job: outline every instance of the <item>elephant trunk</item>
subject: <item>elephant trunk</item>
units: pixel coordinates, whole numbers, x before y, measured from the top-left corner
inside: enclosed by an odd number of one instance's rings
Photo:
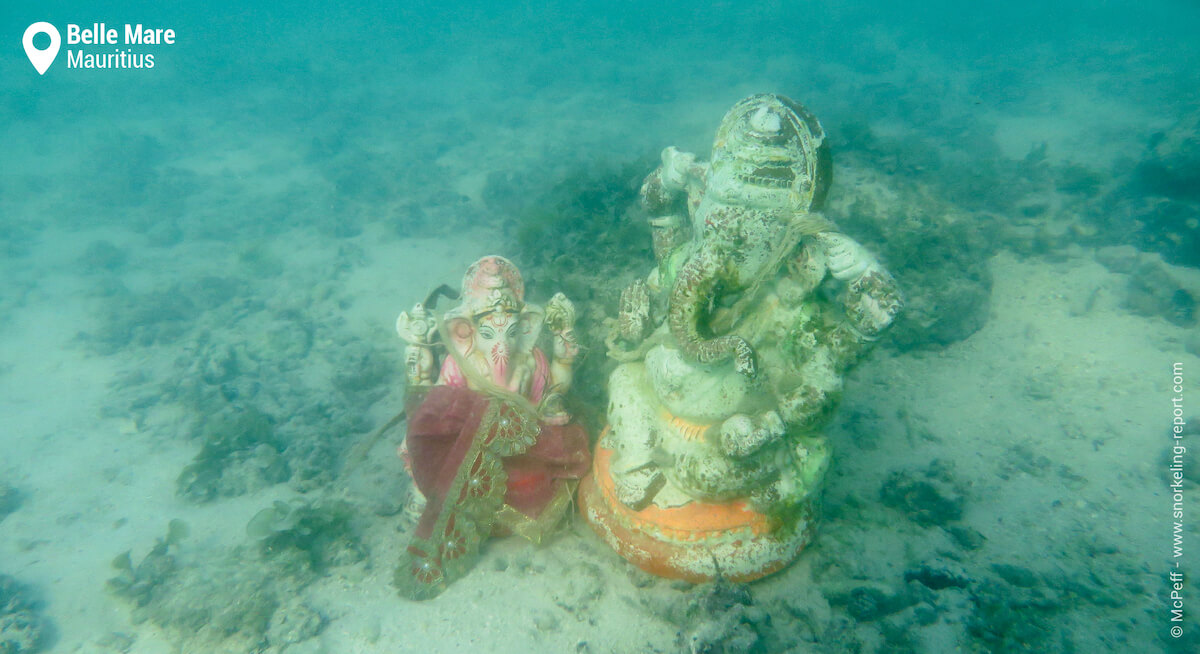
[[[508,371],[510,355],[508,345],[502,342],[497,342],[493,347],[490,354],[490,358],[492,377],[492,381],[499,386],[511,390],[515,390],[510,388],[509,369]]]
[[[703,246],[680,268],[669,298],[668,313],[669,328],[685,356],[701,364],[715,364],[733,358],[736,371],[748,377],[754,377],[756,373],[755,353],[745,339],[732,334],[707,339],[699,333],[700,323],[725,266],[725,260],[715,248]]]

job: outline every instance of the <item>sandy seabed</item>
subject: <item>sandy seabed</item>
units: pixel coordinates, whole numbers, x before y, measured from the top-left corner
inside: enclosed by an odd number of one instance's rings
[[[833,433],[837,470],[828,483],[827,501],[837,507],[854,498],[870,504],[890,470],[947,461],[970,488],[963,523],[986,537],[984,551],[1010,564],[1037,567],[1078,540],[1104,542],[1143,556],[1146,575],[1165,574],[1169,501],[1163,461],[1172,363],[1200,370],[1200,360],[1183,352],[1184,329],[1127,313],[1117,302],[1125,281],[1080,250],[1055,264],[1000,254],[989,263],[996,278],[990,319],[982,331],[942,351],[903,355],[878,352],[856,369]],[[245,540],[243,527],[262,507],[295,494],[282,485],[200,506],[176,499],[174,479],[195,454],[196,444],[167,436],[178,417],[168,405],[141,417],[105,416],[113,380],[131,368],[169,370],[170,349],[142,354],[145,360],[87,354],[75,342],[90,320],[76,276],[54,273],[54,255],[46,253],[47,270],[7,322],[0,356],[5,438],[3,474],[28,497],[21,509],[4,519],[0,540],[6,571],[42,589],[60,638],[51,652],[98,652],[108,633],[137,634],[128,652],[173,652],[172,640],[150,625],[130,626],[128,608],[103,588],[114,556],[131,549],[136,561],[176,517],[191,526],[181,551],[230,546]],[[650,582],[604,548],[579,520],[560,537],[538,548],[517,539],[492,541],[474,571],[432,602],[415,603],[399,599],[390,585],[392,565],[406,539],[395,517],[370,520],[363,537],[372,554],[366,563],[336,569],[303,591],[303,601],[327,621],[320,634],[286,652],[675,651],[678,628],[654,616],[638,599]],[[487,252],[486,237],[471,245],[374,238],[369,232],[357,239],[370,264],[352,273],[336,293],[345,301],[344,317],[370,338],[384,338],[395,311],[438,281],[452,281],[475,255]],[[859,530],[837,525],[856,519],[842,507],[795,566],[754,586],[764,597],[798,593],[817,613],[831,610],[819,593],[808,591],[812,551],[846,547],[862,566],[859,577],[887,579],[907,564],[903,554],[942,538],[895,517],[891,529],[874,510]],[[376,478],[405,474],[392,453],[398,433],[373,448],[359,480],[341,480],[361,496]],[[871,416],[879,428],[844,440],[845,422]],[[400,388],[371,410],[380,417],[400,404]],[[1078,298],[1095,296],[1085,311]],[[1134,605],[1155,606],[1148,596]],[[69,247],[56,254],[71,260]]]
[[[1169,619],[1161,600],[1171,540],[1166,462],[1172,365],[1183,364],[1189,397],[1195,394],[1200,367],[1188,328],[1128,311],[1123,300],[1130,276],[1100,264],[1092,250],[1070,245],[1049,258],[1024,257],[1002,250],[987,262],[994,279],[987,324],[966,339],[936,350],[877,349],[851,375],[838,416],[829,432],[836,462],[825,491],[826,515],[814,542],[791,568],[751,586],[756,605],[772,612],[773,629],[791,630],[794,647],[821,640],[831,652],[852,641],[883,649],[875,630],[856,632],[837,596],[888,595],[931,569],[949,576],[936,597],[940,612],[912,638],[918,651],[949,651],[964,644],[981,601],[965,589],[988,573],[1018,588],[1025,570],[1077,589],[1054,599],[1053,617],[1082,650],[1158,649]],[[146,230],[92,226],[84,219],[49,225],[32,236],[26,252],[3,263],[7,291],[0,305],[0,480],[21,492],[21,506],[0,521],[0,571],[34,587],[54,631],[49,652],[157,653],[212,650],[148,622],[131,624],[131,605],[104,588],[122,552],[140,562],[177,518],[189,528],[176,547],[180,561],[199,561],[250,542],[245,526],[264,508],[303,496],[294,485],[276,484],[198,504],[177,495],[177,478],[200,450],[193,413],[181,402],[156,397],[184,376],[205,373],[191,364],[225,348],[246,356],[270,334],[309,330],[309,355],[257,382],[285,396],[289,388],[322,389],[374,356],[389,366],[389,384],[373,389],[342,423],[362,428],[330,436],[344,452],[402,407],[401,343],[392,332],[394,317],[439,284],[457,285],[466,266],[508,238],[485,220],[461,228],[452,239],[411,237],[388,226],[398,199],[390,197],[356,235],[297,229],[262,236],[254,246],[202,239],[151,246]],[[290,653],[687,652],[693,636],[655,602],[688,604],[690,587],[644,576],[603,546],[578,518],[558,537],[536,548],[518,539],[492,540],[473,571],[432,602],[400,600],[391,585],[393,566],[408,538],[399,512],[408,483],[395,451],[402,429],[376,443],[359,468],[305,489],[306,494],[344,499],[364,511],[355,524],[367,558],[328,569],[282,604],[304,606],[320,618],[319,634],[271,650]],[[548,116],[546,122],[465,125],[469,142],[431,149],[429,166],[454,173],[446,183],[471,217],[487,216],[486,172],[541,161],[563,149],[557,135],[590,129],[592,142],[619,142],[634,130],[617,112],[584,125],[570,118],[604,101],[594,92],[512,100],[497,112]],[[123,294],[171,293],[174,283],[225,275],[244,280],[245,307],[218,306],[252,334],[214,324],[203,314],[173,317],[181,333],[201,324],[208,335],[104,349],[95,345]],[[183,152],[173,165],[246,194],[244,205],[253,208],[259,194],[312,184],[311,162],[292,167],[290,138],[270,133],[251,144],[196,117],[175,130],[212,136],[213,153]],[[900,472],[923,475],[935,460],[964,500],[962,515],[950,525],[921,525],[880,503],[880,488]],[[1112,160],[1114,143],[1082,140],[1080,124],[1052,111],[1002,120],[996,135],[1003,154],[1018,159],[1039,142],[1054,141],[1056,157]],[[674,135],[700,148],[730,100],[770,77],[769,73],[722,87],[722,98],[660,105],[653,113],[678,119]],[[1146,119],[1138,108],[1115,101],[1107,131],[1131,139],[1126,126]],[[98,273],[90,267],[99,240],[126,252],[126,260]],[[376,149],[427,148],[429,144],[382,136]],[[864,82],[845,70],[827,71],[845,89]],[[1099,602],[1078,599],[1111,583],[1121,585]],[[39,194],[26,207],[31,215],[50,202]],[[1097,633],[1088,626],[1099,619],[1121,625]],[[823,593],[840,574],[846,592]],[[348,350],[363,358],[336,359]]]

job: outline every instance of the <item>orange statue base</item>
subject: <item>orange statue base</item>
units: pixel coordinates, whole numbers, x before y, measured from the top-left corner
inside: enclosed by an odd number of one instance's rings
[[[598,446],[593,462],[592,474],[580,482],[578,496],[583,514],[599,536],[622,556],[641,569],[655,575],[698,583],[720,577],[737,582],[751,581],[766,576],[788,565],[811,539],[815,523],[811,508],[790,525],[777,525],[743,501],[720,503],[693,502],[676,508],[665,509],[652,505],[637,512],[617,501],[609,468],[612,451]]]

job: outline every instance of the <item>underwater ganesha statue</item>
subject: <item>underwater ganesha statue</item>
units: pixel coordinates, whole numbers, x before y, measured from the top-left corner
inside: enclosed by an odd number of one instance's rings
[[[432,598],[471,567],[483,541],[494,532],[518,533],[535,541],[557,524],[570,505],[576,481],[589,467],[588,437],[580,425],[571,424],[561,400],[572,382],[573,364],[579,349],[574,334],[575,308],[560,292],[543,308],[524,301],[524,282],[514,264],[500,256],[487,256],[474,263],[464,276],[460,305],[439,316],[433,311],[437,290],[428,302],[398,316],[397,331],[406,342],[408,430],[404,455],[425,506],[394,579],[402,595],[416,599]],[[549,358],[537,344],[544,326],[549,328],[553,357]]]
[[[812,537],[817,501],[830,454],[821,430],[841,395],[843,374],[899,312],[903,302],[894,280],[873,255],[819,214],[831,181],[830,157],[822,126],[802,105],[780,95],[760,94],[739,101],[721,121],[708,163],[671,147],[663,151],[662,164],[645,179],[640,198],[650,217],[657,266],[647,277],[626,288],[608,342],[610,356],[622,362],[609,378],[608,428],[595,453],[593,473],[579,491],[586,516],[601,537],[638,566],[657,574],[697,581],[720,576],[737,580],[755,579],[785,566]]]

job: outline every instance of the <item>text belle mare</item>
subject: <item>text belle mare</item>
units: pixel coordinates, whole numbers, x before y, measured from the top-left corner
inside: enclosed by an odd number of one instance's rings
[[[106,23],[93,23],[92,29],[81,29],[79,25],[67,24],[67,45],[83,44],[92,45],[118,45],[119,31],[115,28],[107,28]],[[174,44],[176,36],[174,29],[150,28],[145,28],[140,24],[133,25],[124,24],[124,45],[140,44],[145,45]]]

